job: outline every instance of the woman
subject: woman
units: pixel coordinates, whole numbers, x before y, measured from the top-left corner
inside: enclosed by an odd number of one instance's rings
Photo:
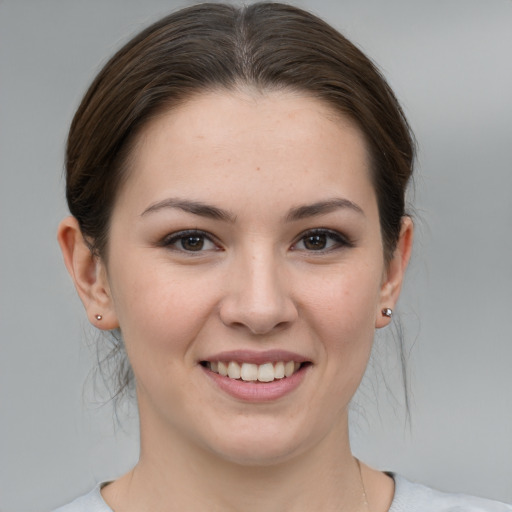
[[[445,495],[368,467],[353,457],[349,445],[348,406],[366,369],[375,331],[388,325],[397,302],[412,247],[413,225],[404,208],[404,195],[412,170],[414,147],[408,125],[391,90],[369,60],[347,40],[312,15],[282,4],[257,4],[243,9],[208,3],[177,12],[143,31],[113,57],[90,87],[72,122],[67,149],[67,198],[72,216],[61,222],[58,237],[67,266],[91,322],[100,329],[119,332],[133,371],[140,417],[141,450],[139,463],[121,479],[103,485],[59,511],[205,510],[350,511],[469,510],[512,510],[505,505],[475,498]]]

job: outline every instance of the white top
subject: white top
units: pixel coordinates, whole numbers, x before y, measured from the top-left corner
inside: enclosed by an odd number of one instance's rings
[[[443,493],[417,483],[413,483],[398,475],[391,474],[395,482],[395,494],[389,512],[512,512],[512,506],[494,501],[460,494]],[[100,492],[102,484],[100,484],[88,494],[78,498],[71,503],[55,510],[54,512],[113,512],[103,499]]]

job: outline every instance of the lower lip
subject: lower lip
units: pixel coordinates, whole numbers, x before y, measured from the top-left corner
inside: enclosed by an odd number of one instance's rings
[[[266,383],[250,381],[248,382],[229,378],[216,373],[206,368],[202,367],[207,376],[223,391],[237,399],[250,402],[266,402],[280,399],[295,390],[302,382],[310,365],[302,367],[296,372],[292,376]]]

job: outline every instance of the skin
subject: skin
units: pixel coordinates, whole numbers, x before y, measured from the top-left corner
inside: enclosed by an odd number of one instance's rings
[[[412,244],[412,223],[405,217],[398,246],[389,264],[385,264],[375,192],[372,187],[365,139],[357,127],[317,100],[289,92],[262,92],[246,91],[205,93],[153,119],[144,129],[132,154],[129,177],[120,191],[112,215],[107,259],[95,258],[89,252],[74,218],[62,221],[58,235],[66,264],[92,323],[102,330],[120,327],[136,378],[141,430],[141,460],[131,472],[102,490],[105,500],[116,512],[174,510],[217,511],[249,511],[364,510],[360,475],[348,442],[348,406],[364,373],[376,330],[390,323],[380,310],[396,305]],[[224,350],[254,350],[281,349],[296,352],[311,362],[298,388],[276,400],[257,404],[233,398],[215,385],[199,363]],[[387,511],[393,496],[393,482],[387,475],[363,466],[363,478],[371,511]],[[219,208],[230,218],[211,218],[164,203],[168,200],[193,201]],[[208,234],[200,251],[185,250],[182,239],[168,236],[184,230],[200,230]],[[341,205],[289,220],[297,207],[343,199]],[[311,229],[331,230],[320,234],[321,251],[311,244]]]

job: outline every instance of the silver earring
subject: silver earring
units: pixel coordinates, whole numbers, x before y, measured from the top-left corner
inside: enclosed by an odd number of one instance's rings
[[[382,315],[386,317],[391,318],[393,314],[393,313],[392,309],[388,308],[383,308],[381,311]]]
[[[103,315],[98,314],[95,316],[96,320],[100,321],[100,319],[101,321],[103,317],[101,316]]]

